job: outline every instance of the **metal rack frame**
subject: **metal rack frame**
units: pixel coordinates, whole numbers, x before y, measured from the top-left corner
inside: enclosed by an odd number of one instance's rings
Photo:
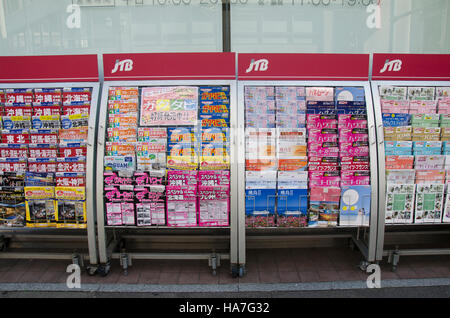
[[[385,225],[385,207],[384,203],[386,199],[385,161],[384,133],[381,109],[381,100],[379,92],[379,87],[383,85],[394,86],[428,86],[432,87],[445,86],[450,86],[450,81],[444,81],[392,81],[378,80],[376,81],[371,81],[371,86],[377,126],[378,150],[378,172],[379,176],[378,189],[380,203],[378,217],[378,227],[376,257],[376,261],[381,261],[384,257],[388,256],[388,263],[392,263],[392,270],[395,271],[399,262],[400,256],[433,255],[450,255],[450,248],[434,248],[412,249],[400,249],[398,245],[393,249],[384,249],[386,228],[396,226],[396,224]],[[450,234],[450,223],[432,223],[428,224],[420,224],[420,229],[432,226],[441,225],[444,227],[449,226],[449,231],[445,231],[444,233]],[[406,228],[416,226],[419,224],[402,224],[401,226]],[[403,232],[402,235],[408,235],[412,232]],[[443,234],[440,230],[438,234]],[[433,234],[433,232],[428,232],[428,234]]]
[[[214,275],[221,260],[230,259],[231,271],[234,272],[238,261],[237,248],[238,244],[237,217],[237,170],[235,162],[236,127],[237,119],[236,94],[236,80],[151,80],[147,81],[105,81],[103,84],[101,105],[100,110],[97,146],[97,203],[97,226],[100,273],[107,275],[110,269],[110,260],[118,258],[125,274],[127,274],[127,268],[132,265],[132,259],[150,260],[163,259],[179,259],[208,260],[208,263]],[[230,195],[230,227],[212,227],[176,228],[164,226],[139,227],[119,226],[105,226],[104,202],[103,193],[103,173],[104,169],[103,160],[105,149],[105,140],[108,91],[110,87],[119,86],[173,86],[176,85],[194,86],[209,85],[226,85],[230,87]],[[159,230],[166,230],[176,234],[188,233],[188,237],[195,236],[206,241],[211,241],[212,234],[205,236],[203,232],[207,231],[229,232],[229,252],[216,252],[214,248],[210,253],[186,252],[137,252],[127,251],[125,244],[126,236],[116,232],[126,231],[124,232],[138,231],[148,235],[152,233],[158,234]],[[178,236],[178,241],[183,241],[187,234]],[[176,236],[171,237],[171,233],[166,235],[172,240],[176,240]],[[112,232],[112,236],[108,236],[108,232]]]
[[[366,227],[342,227],[330,228],[336,232],[330,235],[328,232],[324,237],[333,237],[350,238],[349,244],[352,248],[355,246],[359,249],[364,259],[359,265],[363,271],[369,264],[376,261],[376,256],[378,220],[376,211],[378,210],[378,179],[376,133],[375,120],[369,81],[277,81],[255,80],[238,80],[238,110],[239,114],[238,129],[238,173],[240,177],[238,181],[239,205],[239,212],[238,221],[239,231],[238,235],[239,239],[239,258],[240,274],[245,274],[246,252],[245,204],[245,123],[244,86],[306,86],[352,86],[363,87],[365,92],[369,135],[369,141],[371,180],[371,204],[370,225],[368,231]],[[293,229],[294,228],[268,228],[264,229],[252,229],[252,231],[259,232],[270,232],[271,238],[279,234],[295,230],[299,233],[304,232],[305,228]],[[339,229],[352,229],[356,229],[356,233],[351,234],[347,233],[339,233]],[[318,230],[316,235],[319,236],[322,228],[306,228],[311,231]],[[304,237],[315,236],[313,234]],[[302,235],[297,237],[301,239]]]
[[[91,274],[95,272],[98,260],[96,233],[95,192],[95,184],[94,180],[95,176],[96,129],[99,92],[100,82],[71,82],[35,83],[0,84],[0,88],[4,89],[13,88],[60,88],[84,87],[91,88],[91,104],[89,117],[86,164],[86,210],[87,226],[86,230],[74,229],[28,228],[12,228],[0,227],[0,245],[4,247],[4,251],[0,251],[0,258],[23,259],[63,259],[72,260],[73,264],[83,265],[86,258],[90,263],[88,269]],[[18,236],[28,236],[33,235],[34,240],[40,237],[47,238],[68,238],[73,239],[86,237],[85,233],[87,233],[88,255],[77,251],[67,252],[49,252],[39,251],[39,245],[33,248],[33,252],[23,252],[25,251],[10,252],[6,251],[7,247],[11,240]],[[75,233],[79,234],[74,237]]]

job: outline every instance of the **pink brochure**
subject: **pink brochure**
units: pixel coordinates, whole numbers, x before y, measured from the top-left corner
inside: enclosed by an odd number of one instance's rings
[[[197,171],[183,170],[169,170],[167,173],[167,185],[170,186],[185,186],[196,185],[197,183]]]
[[[227,186],[216,186],[212,187],[208,186],[198,186],[199,202],[199,212],[198,216],[199,222],[199,226],[205,226],[209,227],[218,226],[229,226],[229,214],[230,210],[229,189]]]
[[[193,227],[197,226],[197,186],[166,186],[167,210],[167,225],[173,227]]]
[[[228,186],[229,188],[230,182],[230,171],[226,170],[219,170],[215,171],[199,171],[198,174],[198,185],[201,186]]]

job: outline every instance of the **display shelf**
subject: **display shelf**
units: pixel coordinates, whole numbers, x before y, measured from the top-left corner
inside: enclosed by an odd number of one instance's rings
[[[185,228],[176,228],[168,226],[157,226],[159,225],[151,226],[110,226],[106,225],[105,228],[108,229],[126,229],[141,230],[146,231],[150,230],[154,230],[169,229],[174,231],[185,230]],[[197,226],[195,227],[190,228],[191,232],[193,230],[204,230],[206,229],[210,231],[211,227],[201,226]],[[228,230],[230,229],[229,225],[228,227],[220,226],[216,226],[212,229],[217,230],[221,229],[224,230]]]
[[[2,205],[6,216],[3,222],[23,222],[23,228],[15,227],[0,227],[0,234],[3,233],[4,258],[73,258],[73,250],[68,247],[66,253],[52,254],[41,248],[39,239],[53,241],[55,245],[68,238],[81,242],[81,246],[86,246],[89,261],[94,268],[98,264],[95,223],[94,190],[95,167],[94,162],[97,104],[99,91],[97,55],[72,55],[57,56],[44,56],[0,57],[3,72],[0,76],[0,99],[4,124],[2,134],[3,138],[2,155],[2,162],[15,161],[25,163],[21,168],[2,164],[2,182],[9,182],[10,172],[15,173],[16,177],[23,176],[22,188],[26,213],[11,214],[10,201]],[[33,252],[26,252],[19,249],[10,250],[19,236],[30,239],[35,247]],[[79,141],[69,140],[68,131],[83,137]],[[32,210],[42,202],[46,202],[45,210]],[[54,215],[47,203],[53,200]],[[20,153],[11,150],[21,148]],[[2,191],[7,191],[6,187],[2,187]]]
[[[87,229],[67,228],[63,229],[57,228],[37,228],[17,227],[1,227],[0,230],[2,232],[9,232],[26,233],[31,232],[29,233],[36,232],[49,232],[53,233],[58,232],[68,232],[66,231],[75,232],[87,232]]]
[[[324,228],[335,232],[348,230],[352,231],[349,237],[353,239],[367,261],[374,261],[376,245],[377,215],[377,179],[376,136],[370,86],[368,80],[368,55],[312,54],[238,54],[238,64],[239,146],[239,182],[239,237],[242,238],[259,232],[271,234],[274,239],[283,240],[283,233],[315,233],[319,236]],[[261,158],[250,149],[257,140],[246,139],[247,135],[251,137],[254,129],[259,135],[273,131],[274,135],[304,131],[294,143],[301,153],[286,153],[280,144],[281,139],[268,137],[263,140],[275,150]],[[353,212],[349,214],[355,224],[342,226],[345,213],[340,213],[341,201],[341,186],[367,189],[367,196],[359,194],[364,206],[358,207],[355,202],[348,206]],[[279,223],[285,213],[280,204],[284,189],[303,189],[302,199],[292,201],[287,206],[288,218],[300,218],[302,225]],[[327,153],[328,150],[311,148],[320,141],[313,139],[313,130],[320,130],[322,147],[335,147],[337,152]],[[279,108],[287,102],[288,106],[296,108],[296,117],[289,113],[290,123],[278,120],[284,118],[285,107]],[[245,268],[245,239],[239,239],[239,263]],[[252,105],[258,102],[259,93],[264,95],[265,112],[259,110],[252,112]],[[246,226],[246,221],[257,216],[258,220],[267,218],[268,225]],[[324,182],[312,178],[316,171],[331,171]],[[351,127],[342,126],[337,114],[351,117]],[[348,140],[346,135],[340,135],[342,127],[354,134],[362,134],[354,140]],[[316,190],[322,191],[325,198],[316,204],[320,211],[315,213]],[[341,178],[341,167],[346,175],[348,170],[352,176],[364,176],[361,180]],[[355,148],[361,146],[360,153],[353,149],[351,155],[348,149],[340,147],[347,141]],[[265,195],[267,191],[266,207],[263,198],[257,202],[253,197]],[[296,173],[300,176],[285,181],[285,176]],[[368,237],[360,238],[360,230],[369,232]],[[278,90],[294,97],[279,97]],[[253,116],[266,116],[264,120],[252,120]],[[328,193],[333,194],[334,188],[340,191],[330,199]],[[269,185],[269,172],[274,175],[273,182]],[[346,165],[344,156],[348,156],[351,163]],[[348,92],[336,99],[341,90]],[[316,155],[327,160],[313,160]],[[265,147],[260,141],[257,147]],[[250,199],[254,200],[254,206],[250,205]],[[311,122],[317,117],[320,122]],[[307,156],[304,163],[301,156]],[[354,161],[357,155],[359,162]]]
[[[236,256],[235,212],[236,200],[235,189],[234,138],[236,85],[235,80],[235,55],[231,53],[209,53],[183,54],[170,53],[166,54],[104,54],[105,81],[102,94],[101,114],[109,114],[109,120],[104,115],[99,118],[97,169],[102,172],[97,176],[97,207],[99,254],[101,263],[106,264],[112,259],[119,258],[124,269],[129,267],[131,258],[156,259],[175,257],[169,249],[166,253],[157,253],[151,250],[135,252],[122,247],[132,245],[133,236],[127,235],[133,231],[153,236],[165,235],[172,240],[182,239],[175,233],[183,233],[201,238],[202,231],[210,232],[210,240],[224,231],[229,232],[229,248],[228,257],[234,267]],[[182,258],[208,259],[214,272],[217,264],[212,261],[217,255],[213,252],[203,252],[201,257],[192,251],[187,251],[183,254],[175,254]],[[114,129],[124,124],[130,130],[129,139],[124,140],[121,134],[115,135]],[[130,165],[124,169],[117,163],[129,156]],[[122,62],[130,63],[131,69],[115,67]],[[131,117],[133,123],[121,123],[124,116]],[[125,99],[129,100],[127,111],[121,105]],[[214,141],[221,136],[227,140]],[[172,65],[168,69],[161,65]],[[121,251],[120,256],[113,251]],[[123,180],[128,186],[121,185]],[[124,208],[131,209],[129,214]],[[126,90],[129,97],[125,97]]]
[[[444,106],[446,97],[443,89],[450,86],[449,55],[417,54],[374,54],[372,90],[377,124],[379,174],[379,197],[380,203],[378,240],[376,258],[380,261],[384,256],[388,256],[388,261],[393,264],[393,270],[397,268],[400,255],[432,255],[447,254],[449,249],[435,248],[404,248],[399,245],[393,249],[385,246],[385,234],[390,233],[407,237],[419,235],[424,231],[428,234],[442,234],[450,224],[446,222],[446,197],[448,197],[448,183],[446,179],[445,146],[447,136],[440,133],[446,130],[445,119],[450,113]],[[389,180],[385,173],[393,166],[386,160],[394,155],[400,155],[413,160],[406,166],[399,166],[394,172],[389,172]],[[399,188],[402,184],[416,190],[407,197],[408,202],[397,200],[394,187]],[[399,148],[384,148],[395,143]],[[387,202],[388,196],[396,202]],[[422,202],[425,195],[427,202]],[[400,159],[394,164],[399,165]],[[409,195],[405,192],[399,195]],[[393,120],[394,116],[400,120]],[[408,148],[412,143],[412,149]]]
[[[431,227],[435,226],[444,227],[450,227],[450,224],[448,223],[429,223],[431,224],[423,223],[413,223],[409,224],[386,224],[386,227],[408,227],[412,227],[416,226],[421,227]]]
[[[245,230],[250,231],[256,231],[254,232],[261,231],[269,230],[272,231],[274,230],[279,231],[291,231],[300,232],[308,230],[315,231],[319,231],[325,229],[329,229],[332,231],[339,232],[339,229],[340,230],[360,228],[362,227],[357,225],[347,226],[342,226],[336,225],[338,226],[330,227],[259,227],[251,228],[249,227]]]

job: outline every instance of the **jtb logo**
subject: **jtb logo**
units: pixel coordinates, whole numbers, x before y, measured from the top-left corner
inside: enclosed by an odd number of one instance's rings
[[[268,68],[268,63],[269,63],[267,59],[261,59],[256,61],[253,59],[252,59],[248,68],[246,71],[246,73],[248,73],[252,71],[266,71]]]
[[[133,61],[130,59],[126,59],[126,60],[119,61],[121,60],[116,60],[115,66],[111,73],[113,74],[117,72],[118,71],[131,71],[133,68]]]
[[[391,60],[393,61],[386,60],[385,64],[383,68],[380,72],[380,73],[384,73],[386,71],[394,71],[396,72],[401,70],[402,65],[402,61],[398,59],[396,60]]]

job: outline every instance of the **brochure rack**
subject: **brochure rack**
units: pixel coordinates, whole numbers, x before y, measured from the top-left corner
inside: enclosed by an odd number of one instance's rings
[[[449,234],[448,183],[447,175],[449,161],[446,150],[448,125],[446,120],[450,115],[449,103],[450,81],[450,55],[418,54],[374,54],[372,78],[372,89],[377,126],[378,148],[379,193],[378,236],[376,259],[380,260],[386,255],[394,271],[397,267],[400,255],[439,255],[450,254],[450,248],[444,243]],[[420,236],[422,241],[430,241],[431,245],[419,248],[412,240]],[[393,239],[408,239],[401,245]],[[432,241],[428,238],[441,236],[441,243],[438,238]]]
[[[321,54],[238,54],[238,61],[238,175],[239,275],[245,273],[247,241],[281,240],[326,237],[349,238],[350,245],[358,247],[364,258],[360,265],[364,271],[369,262],[375,261],[378,201],[378,181],[376,136],[371,91],[368,79],[369,55]],[[344,186],[365,185],[345,195]],[[362,133],[361,139],[345,134],[341,128],[350,129],[350,134]],[[349,174],[356,179],[345,179],[343,174]],[[350,142],[351,149],[345,147],[343,142]],[[365,149],[360,154],[356,151],[359,146]],[[341,117],[337,115],[347,114],[348,118]],[[362,141],[357,145],[352,143]]]
[[[214,274],[222,259],[229,259],[233,271],[237,262],[237,188],[234,146],[236,137],[234,130],[237,121],[236,98],[235,53],[152,53],[148,54],[104,54],[103,59],[105,80],[103,88],[99,121],[97,161],[97,213],[99,257],[103,273],[108,274],[110,260],[119,259],[125,273],[134,259],[203,259],[208,260]]]
[[[0,103],[3,128],[2,132],[1,159],[2,199],[0,233],[0,258],[72,259],[73,262],[82,265],[84,259],[88,259],[91,265],[88,269],[92,275],[98,262],[97,253],[94,197],[95,187],[95,144],[97,105],[99,91],[97,55],[62,55],[60,56],[36,56],[0,57]]]

